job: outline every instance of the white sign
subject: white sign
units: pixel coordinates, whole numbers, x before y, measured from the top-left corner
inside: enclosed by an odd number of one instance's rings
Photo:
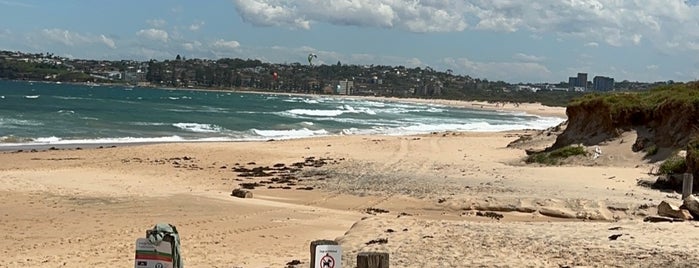
[[[317,245],[315,252],[315,260],[311,260],[315,263],[315,268],[342,268],[341,262],[342,252],[340,245]]]
[[[166,241],[161,241],[157,246],[153,244],[146,238],[139,238],[136,241],[135,264],[134,262],[135,268],[172,268],[173,264],[173,257],[171,243]]]

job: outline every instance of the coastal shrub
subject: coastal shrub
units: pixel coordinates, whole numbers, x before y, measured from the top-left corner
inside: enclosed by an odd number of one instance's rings
[[[533,154],[527,157],[526,162],[529,163],[537,163],[549,165],[555,165],[559,164],[561,160],[568,158],[572,156],[580,155],[585,156],[588,154],[583,146],[567,146],[548,152],[541,152]]]
[[[646,157],[649,157],[657,154],[659,149],[657,146],[658,145],[652,144],[654,145],[651,145],[645,149],[646,153]]]
[[[699,167],[699,135],[695,134],[690,139],[687,145],[686,152],[687,157],[686,158],[687,163],[686,164],[687,168],[687,172],[695,173]],[[695,133],[699,131],[695,129]]]
[[[633,124],[641,122],[631,122],[634,120],[639,120],[638,115],[652,115],[656,111],[665,107],[673,107],[682,111],[691,113],[699,109],[699,82],[691,82],[689,83],[660,86],[647,91],[629,92],[593,93],[584,95],[571,101],[569,106],[596,107],[607,107],[611,118],[622,123],[629,123]]]
[[[684,173],[687,169],[686,163],[686,159],[682,157],[677,156],[673,156],[665,160],[660,166],[658,172],[661,174],[675,174]]]

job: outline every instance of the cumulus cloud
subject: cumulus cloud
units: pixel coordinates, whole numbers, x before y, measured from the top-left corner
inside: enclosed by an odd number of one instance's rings
[[[587,47],[597,47],[600,45],[596,42],[589,42],[584,45]]]
[[[310,29],[313,23],[328,23],[336,25],[344,25],[392,28],[415,32],[446,32],[463,31],[467,29],[508,32],[527,31],[535,35],[550,33],[566,38],[579,38],[591,44],[606,43],[613,46],[629,46],[638,45],[644,42],[650,42],[659,47],[664,47],[665,41],[679,42],[685,45],[690,41],[699,41],[699,33],[695,30],[699,25],[699,7],[685,0],[657,0],[635,1],[601,0],[579,0],[571,1],[549,0],[534,1],[500,0],[487,1],[479,0],[308,0],[289,1],[275,0],[233,0],[238,14],[249,23],[260,26],[281,26],[299,29]]]
[[[524,62],[540,62],[545,60],[545,57],[541,57],[522,53],[518,53],[513,56],[514,59]]]
[[[220,39],[213,42],[212,46],[219,49],[224,49],[229,50],[238,48],[240,45],[240,43],[236,41],[226,41],[222,39]]]
[[[165,42],[167,42],[169,38],[169,34],[166,31],[158,29],[151,28],[149,29],[145,29],[139,30],[136,34],[137,36],[156,41]]]
[[[192,31],[197,31],[206,23],[203,21],[197,21],[195,22],[189,26],[189,30]]]
[[[39,33],[39,37],[44,40],[48,40],[48,41],[62,44],[66,46],[71,47],[82,45],[100,43],[105,45],[111,48],[116,48],[116,44],[114,40],[109,38],[102,34],[100,35],[82,34],[63,29],[53,28],[55,29],[42,29]]]
[[[109,47],[109,48],[116,49],[116,45],[114,40],[105,36],[106,35],[100,35],[100,41]]]
[[[150,26],[155,28],[159,28],[163,27],[168,23],[163,19],[150,19],[145,22]]]
[[[192,42],[186,42],[182,44],[182,46],[185,50],[189,51],[193,51],[198,50],[202,47],[202,43],[198,41],[194,41]]]
[[[78,33],[76,33],[66,30],[54,28],[55,29],[44,29],[41,31],[41,35],[51,41],[61,43],[67,46],[73,46],[80,43],[88,43],[88,38]]]
[[[456,10],[452,10],[452,4],[458,4],[460,0],[448,1],[416,1],[394,0],[311,0],[288,1],[267,0],[234,0],[237,11],[245,21],[262,26],[287,26],[292,28],[309,29],[312,22],[325,22],[340,25],[349,25],[404,29],[415,32],[430,32],[459,31],[464,30],[467,26],[464,16]]]

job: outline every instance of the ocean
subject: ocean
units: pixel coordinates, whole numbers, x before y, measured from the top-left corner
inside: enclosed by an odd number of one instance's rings
[[[323,95],[305,96],[282,94],[277,95],[233,92],[173,89],[136,88],[114,85],[84,85],[0,80],[0,147],[8,146],[142,143],[211,141],[258,141],[262,140],[302,138],[318,136],[371,134],[386,135],[404,135],[426,133],[438,131],[498,131],[524,129],[542,129],[562,123],[563,118],[545,117],[525,114],[465,109],[439,105],[396,102],[382,99],[362,98],[349,98]]]

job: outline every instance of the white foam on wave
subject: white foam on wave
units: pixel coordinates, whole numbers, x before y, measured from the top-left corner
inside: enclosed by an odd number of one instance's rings
[[[216,125],[209,124],[191,123],[175,123],[172,125],[183,130],[200,133],[217,133],[222,131],[222,128]]]
[[[11,118],[0,118],[0,126],[4,127],[11,126],[41,126],[44,124],[43,123],[36,121],[31,120],[27,120]]]
[[[252,129],[252,132],[257,135],[269,138],[287,138],[285,139],[298,138],[309,137],[323,135],[328,135],[327,131],[323,129],[319,130],[312,130],[305,128],[300,129],[284,130],[264,130]]]
[[[155,122],[133,122],[132,125],[143,126],[158,126],[169,125],[169,123]]]
[[[87,98],[76,97],[70,96],[52,96],[57,99],[70,100],[87,100]]]
[[[390,108],[382,109],[381,112],[389,113],[394,114],[415,113],[427,112],[430,113],[440,113],[446,111],[443,109],[432,107],[392,107]]]
[[[329,117],[338,116],[342,114],[346,112],[345,111],[339,110],[324,110],[302,109],[291,109],[293,110],[289,110],[286,112],[296,115],[300,115],[315,116],[326,117],[331,116]]]
[[[37,145],[57,145],[80,144],[116,144],[139,143],[152,143],[185,141],[184,139],[178,136],[156,137],[143,138],[131,137],[109,138],[85,139],[64,139],[54,136],[49,137],[42,137],[34,139],[28,143],[0,143],[0,147],[5,146]]]
[[[300,115],[322,117],[333,117],[348,113],[355,114],[363,113],[371,115],[376,115],[376,112],[368,108],[362,108],[356,109],[349,105],[344,105],[335,110],[306,109],[292,109],[285,112],[295,115]]]
[[[151,137],[125,137],[105,138],[83,139],[65,139],[53,136],[49,137],[42,137],[33,139],[28,138],[15,142],[13,139],[12,142],[0,142],[0,147],[32,146],[33,145],[65,145],[88,144],[125,144],[148,143],[160,143],[183,142],[221,142],[244,141],[262,141],[268,139],[263,137],[253,137],[249,136],[235,137],[227,136],[195,138],[185,138],[174,135],[173,136]],[[1,136],[0,140],[4,141]]]
[[[416,123],[408,125],[395,127],[380,126],[369,129],[363,129],[351,128],[342,130],[342,134],[360,134],[364,135],[371,134],[400,135],[404,135],[423,134],[433,132],[456,131],[485,132],[494,132],[529,129],[535,129],[539,130],[548,128],[562,123],[564,119],[553,117],[539,117],[535,120],[506,124],[497,124],[485,121],[464,123],[436,123],[432,124],[424,123]]]

